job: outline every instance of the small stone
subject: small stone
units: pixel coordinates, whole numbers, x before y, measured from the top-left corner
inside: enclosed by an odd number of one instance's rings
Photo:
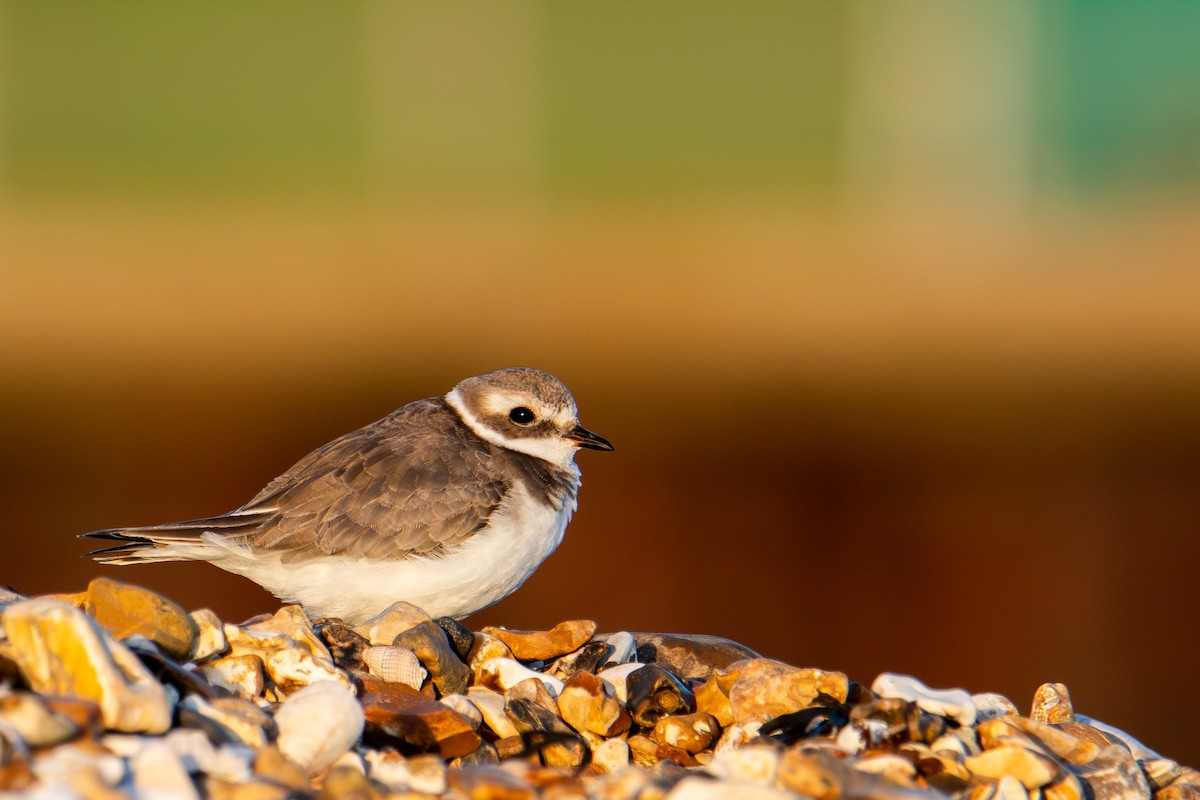
[[[263,620],[241,626],[243,631],[285,634],[293,642],[292,646],[306,650],[317,659],[332,664],[333,658],[321,638],[314,629],[311,622],[301,607],[297,605],[282,606],[274,615]]]
[[[998,780],[1004,776],[1016,777],[1026,789],[1036,789],[1052,783],[1059,776],[1059,770],[1053,759],[1031,750],[1020,747],[997,747],[964,759],[964,765],[968,771],[977,776]]]
[[[661,718],[655,725],[650,737],[659,743],[679,748],[689,753],[698,753],[710,747],[721,733],[721,728],[713,716],[702,711],[690,714],[669,716]]]
[[[191,660],[201,662],[227,651],[228,645],[225,637],[223,623],[214,612],[206,608],[193,612],[189,615],[197,631],[197,639],[191,655]]]
[[[185,610],[172,601],[147,589],[105,578],[95,578],[88,586],[85,609],[106,631],[119,640],[139,635],[151,640],[168,654],[177,659],[187,659],[196,644],[198,632],[195,624]]]
[[[440,796],[447,791],[446,768],[445,762],[435,754],[406,757],[393,751],[380,751],[371,749],[366,752],[369,776],[396,792],[416,792],[425,795]]]
[[[551,710],[532,699],[521,697],[513,697],[506,702],[505,711],[515,728],[522,734],[543,734],[539,737],[528,736],[522,737],[536,749],[545,765],[572,768],[582,765],[588,754],[588,750],[581,737],[557,716],[557,709]]]
[[[536,800],[537,794],[536,790],[516,776],[498,767],[483,766],[452,770],[447,775],[447,782],[451,791],[469,800]]]
[[[522,661],[541,661],[551,659],[576,650],[591,639],[597,628],[596,622],[588,620],[570,620],[558,624],[548,631],[518,631],[495,627],[485,627],[481,632],[494,636],[504,642],[511,650],[515,658]]]
[[[611,773],[628,766],[630,762],[630,748],[627,742],[618,738],[613,738],[605,741],[592,751],[592,762],[601,770]]]
[[[770,785],[775,782],[781,758],[780,754],[774,747],[745,747],[721,752],[717,754],[707,768],[708,772],[725,779],[749,784]]]
[[[725,782],[706,779],[694,775],[683,777],[667,794],[665,800],[726,800],[731,797],[740,800],[794,800],[794,795],[786,791],[763,785],[753,785],[736,782]]]
[[[394,646],[406,648],[414,652],[423,665],[428,669],[431,679],[441,695],[452,694],[460,694],[466,691],[471,670],[461,661],[451,646],[444,630],[431,621],[423,621],[398,634],[390,644]]]
[[[460,694],[453,694],[442,697],[439,701],[463,717],[471,726],[476,732],[483,723],[483,715],[479,708],[467,696]]]
[[[228,623],[223,626],[229,654],[226,658],[247,655],[253,655],[263,659],[275,652],[296,647],[296,642],[286,633],[270,630],[252,630]]]
[[[277,728],[272,717],[249,700],[238,697],[229,697],[206,700],[196,695],[188,695],[180,703],[181,722],[191,718],[194,723],[204,719],[203,730],[210,731],[215,726],[221,731],[225,740],[240,742],[255,748],[261,748],[277,735]]]
[[[578,672],[585,672],[594,674],[605,660],[611,649],[607,643],[593,639],[574,652],[565,655],[555,660],[547,672],[564,681]]]
[[[482,741],[469,722],[446,705],[425,697],[418,692],[401,684],[391,684],[388,692],[370,692],[361,699],[369,733],[390,737],[422,749],[436,748],[441,756],[448,759],[462,756],[477,748]]]
[[[707,680],[718,670],[723,670],[735,662],[762,657],[758,653],[731,640],[716,636],[697,634],[673,634],[637,633],[633,635],[636,644],[637,660],[647,663],[660,663],[685,680]]]
[[[635,734],[626,740],[629,748],[633,765],[644,767],[650,767],[658,762],[658,743],[645,734]]]
[[[1063,770],[1060,774],[1059,779],[1053,783],[1042,788],[1042,797],[1046,800],[1085,800],[1087,793],[1080,778],[1068,770]]]
[[[637,643],[633,634],[627,631],[623,631],[612,634],[602,634],[601,636],[611,650],[603,663],[607,665],[625,664],[634,660],[637,652]]]
[[[631,662],[606,668],[597,675],[613,692],[617,700],[624,705],[628,703],[628,676],[647,665]]]
[[[144,744],[129,762],[134,795],[141,797],[169,797],[185,800],[199,796],[181,760],[163,740],[146,740]]]
[[[981,724],[977,730],[981,743],[986,747],[990,747],[1003,736],[1009,735],[1009,731],[1017,732],[1037,742],[1054,755],[1075,766],[1082,766],[1094,760],[1101,750],[1100,746],[1080,738],[1057,727],[1016,716],[1013,716]]]
[[[33,748],[40,748],[59,744],[74,738],[80,733],[80,727],[69,716],[55,710],[39,695],[21,691],[11,692],[0,686],[0,736],[7,731],[15,732],[26,745]]]
[[[557,700],[557,707],[564,721],[579,732],[588,731],[602,737],[618,736],[628,730],[632,722],[630,715],[615,698],[604,682],[595,675],[585,672],[577,672],[564,682],[564,687]]]
[[[970,696],[976,711],[976,721],[1008,716],[1014,716],[1020,713],[1013,702],[1003,695],[996,693],[977,693]],[[926,710],[935,713],[928,708],[922,706]]]
[[[282,753],[309,775],[319,773],[348,751],[358,740],[364,730],[364,713],[354,696],[341,684],[330,681],[317,681],[295,692],[276,710],[274,716],[278,731],[277,745]]]
[[[1138,761],[1152,790],[1157,792],[1175,782],[1183,773],[1183,769],[1179,763],[1169,759],[1159,758]]]
[[[259,656],[250,654],[235,656],[227,656],[198,666],[197,671],[209,683],[246,699],[252,699],[262,695],[264,687],[263,662]]]
[[[900,755],[883,753],[860,758],[852,765],[857,771],[883,777],[895,784],[903,786],[914,786],[917,773],[916,767],[912,761]]]
[[[658,665],[650,664],[630,674],[627,679],[628,709],[635,723],[645,729],[651,729],[665,715],[694,712],[696,707],[694,695],[679,679]]]
[[[882,698],[897,698],[917,703],[919,707],[931,714],[943,716],[953,719],[961,725],[969,727],[976,722],[977,710],[970,693],[960,689],[940,690],[932,690],[914,677],[890,673],[881,673],[872,684],[871,691]]]
[[[1140,767],[1134,757],[1124,744],[1117,743],[1102,748],[1095,758],[1086,764],[1076,768],[1077,772],[1089,786],[1094,800],[1147,800],[1151,795],[1150,787]]]
[[[253,763],[253,771],[258,776],[264,778],[295,792],[308,792],[311,788],[311,782],[305,771],[282,752],[278,746],[269,745],[256,751]]]
[[[474,634],[468,627],[461,622],[451,617],[439,617],[434,621],[444,632],[455,653],[465,664],[468,660],[469,654],[474,645]]]
[[[268,654],[263,661],[265,670],[276,688],[287,696],[302,688],[317,682],[327,681],[339,684],[348,690],[351,686],[349,679],[345,673],[334,666],[332,661],[313,654],[306,648],[295,647]]]
[[[483,718],[484,722],[498,738],[518,736],[518,732],[505,713],[504,709],[506,701],[503,694],[481,686],[473,686],[468,689],[467,697],[478,709]]]
[[[1200,785],[1184,783],[1176,783],[1155,792],[1154,796],[1154,800],[1200,800]]]
[[[516,684],[506,692],[506,700],[511,701],[515,699],[524,699],[537,704],[554,715],[559,713],[555,698],[549,692],[543,682],[535,678],[530,678]]]
[[[733,719],[738,722],[762,715],[774,717],[804,709],[824,694],[839,702],[844,702],[848,689],[848,680],[844,674],[809,668],[802,669],[769,659],[754,659],[729,666],[731,671],[736,670],[736,677],[729,691]]]
[[[3,611],[3,628],[10,645],[9,653],[32,689],[40,694],[69,696],[98,702],[105,726],[113,730],[153,733],[162,733],[170,727],[172,705],[166,691],[126,647],[113,639],[82,611],[53,599],[38,598],[14,603]]]
[[[405,601],[398,601],[376,616],[354,627],[354,631],[366,638],[373,645],[392,645],[399,634],[425,622],[433,622],[428,614],[418,607]]]
[[[362,652],[362,660],[372,674],[384,681],[404,684],[419,690],[428,674],[413,651],[403,647],[387,645],[366,647]]]
[[[723,728],[733,724],[732,706],[726,689],[722,687],[720,679],[717,675],[713,675],[694,693],[698,710],[712,715]]]
[[[512,651],[500,640],[494,636],[476,631],[473,635],[473,645],[468,655],[467,664],[477,680],[479,679],[479,670],[482,665],[493,658],[504,658],[513,659]]]
[[[1029,718],[1037,722],[1055,724],[1074,721],[1074,714],[1070,697],[1067,687],[1060,683],[1043,683],[1036,691],[1032,702],[1032,706]]]
[[[793,747],[785,750],[778,765],[777,776],[778,783],[785,788],[815,800],[834,800],[845,795],[844,789],[850,781],[849,769],[838,759],[824,752]]]
[[[354,629],[336,620],[323,619],[314,624],[314,632],[319,636],[331,655],[335,664],[343,668],[357,668],[362,662],[361,653],[371,645],[370,641],[354,631]]]
[[[512,659],[502,658],[494,658],[480,665],[477,675],[478,681],[481,685],[501,691],[506,691],[522,681],[533,678],[543,682],[552,696],[557,697],[563,689],[563,682],[551,676],[533,670]]]

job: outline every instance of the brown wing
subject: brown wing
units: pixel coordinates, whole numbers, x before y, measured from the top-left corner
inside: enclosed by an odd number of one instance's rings
[[[436,553],[459,542],[483,527],[499,506],[511,485],[492,476],[489,466],[493,448],[464,430],[441,399],[432,399],[410,404],[384,419],[319,448],[273,482],[237,513],[252,512],[264,521],[248,540],[254,550],[281,552],[285,560],[304,560],[304,551],[386,559]]]

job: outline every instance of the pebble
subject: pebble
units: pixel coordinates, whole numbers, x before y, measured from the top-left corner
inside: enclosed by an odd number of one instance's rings
[[[545,661],[575,651],[589,641],[597,631],[597,623],[589,620],[572,620],[562,622],[547,631],[518,631],[495,627],[484,627],[481,632],[495,637],[507,645],[516,659],[523,661]]]
[[[425,622],[433,621],[422,609],[408,602],[400,601],[394,603],[378,615],[354,627],[354,631],[365,638],[373,645],[391,645],[399,634]]]
[[[432,621],[422,621],[396,635],[390,645],[411,650],[429,672],[430,677],[440,694],[460,694],[466,691],[470,675],[470,669],[458,656],[443,629]]]
[[[208,609],[201,609],[193,612],[189,615],[197,631],[197,639],[190,658],[196,662],[202,662],[225,652],[229,648],[225,636],[223,623],[214,612]]]
[[[961,725],[970,726],[975,723],[978,712],[972,694],[960,689],[934,690],[913,677],[884,672],[875,679],[870,690],[881,698],[895,698],[916,702],[919,707],[931,714],[952,718]]]
[[[174,659],[186,659],[192,652],[198,640],[197,626],[185,610],[172,601],[150,590],[106,578],[97,578],[90,582],[86,593],[84,609],[102,627],[119,641],[135,635],[143,636],[152,641]]]
[[[0,594],[0,792],[35,797],[211,797],[257,800],[291,798],[592,798],[599,800],[682,798],[780,798],[908,800],[1200,800],[1200,772],[1153,752],[1128,734],[1075,712],[1065,685],[1039,686],[1027,718],[1003,695],[931,689],[913,677],[884,673],[868,689],[839,672],[799,668],[766,658],[720,637],[622,632],[596,635],[593,622],[573,619],[542,632],[489,628],[479,633],[401,602],[355,628],[335,618],[312,622],[294,605],[239,625],[225,624],[207,608],[188,614],[163,597],[117,582],[98,580],[86,592],[31,599]]]
[[[81,610],[55,599],[37,598],[13,603],[3,611],[3,629],[9,644],[7,650],[32,690],[44,695],[57,695],[97,701],[104,724],[111,730],[162,733],[170,727],[173,705],[167,692],[128,649],[113,639]]]
[[[728,668],[737,673],[729,691],[733,721],[739,722],[758,716],[778,716],[806,708],[823,693],[837,701],[845,701],[848,690],[848,679],[844,674],[816,669],[802,669],[772,659],[757,658],[735,663]]]

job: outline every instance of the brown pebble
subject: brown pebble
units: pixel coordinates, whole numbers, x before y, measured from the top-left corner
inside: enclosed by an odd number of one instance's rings
[[[720,734],[721,729],[715,718],[710,714],[703,712],[698,712],[690,714],[667,716],[657,722],[650,737],[661,744],[681,749],[694,754],[707,749]]]
[[[676,677],[658,665],[651,664],[630,673],[627,679],[627,708],[630,712],[634,722],[644,729],[651,729],[663,717],[670,714],[690,713],[696,710],[695,699],[691,691]]]
[[[431,621],[424,621],[398,634],[390,644],[412,650],[428,671],[431,679],[441,695],[466,693],[470,671],[466,664],[460,659],[451,646],[444,630]]]
[[[84,608],[102,627],[119,640],[139,634],[154,642],[173,658],[184,659],[190,655],[198,639],[198,629],[189,614],[176,603],[150,590],[106,578],[96,578],[89,583]]]
[[[468,721],[444,704],[428,699],[415,690],[401,684],[391,684],[388,692],[370,692],[361,699],[368,732],[376,736],[384,735],[425,750],[436,748],[443,759],[463,756],[478,747],[481,740]]]
[[[556,710],[547,709],[533,700],[522,698],[509,699],[505,706],[506,714],[523,737],[527,747],[536,750],[540,755],[543,763],[549,766],[576,767],[582,765],[588,754],[588,748],[579,735],[558,717]]]
[[[515,658],[522,661],[538,661],[551,659],[575,651],[589,641],[596,632],[597,626],[593,620],[569,620],[558,624],[548,631],[518,631],[495,627],[485,627],[481,632],[494,636],[504,642],[511,650]]]
[[[587,672],[577,672],[566,680],[562,691],[557,699],[557,707],[564,720],[579,732],[590,732],[603,737],[617,736],[628,730],[632,723],[631,715],[610,693],[605,683],[595,675]]]

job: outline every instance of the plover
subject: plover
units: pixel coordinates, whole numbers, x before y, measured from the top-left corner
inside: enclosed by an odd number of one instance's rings
[[[613,450],[611,443],[579,425],[575,400],[561,381],[538,369],[513,368],[465,379],[444,396],[411,402],[386,417],[314,450],[239,509],[214,517],[141,527],[117,528],[85,533],[82,537],[122,542],[91,554],[100,563],[125,565],[167,561],[205,561],[253,580],[284,601],[301,604],[311,617],[339,617],[354,624],[369,618],[399,599],[414,603],[435,617],[463,618],[502,599],[520,586],[560,543],[577,502],[580,474],[573,457],[579,448]]]

